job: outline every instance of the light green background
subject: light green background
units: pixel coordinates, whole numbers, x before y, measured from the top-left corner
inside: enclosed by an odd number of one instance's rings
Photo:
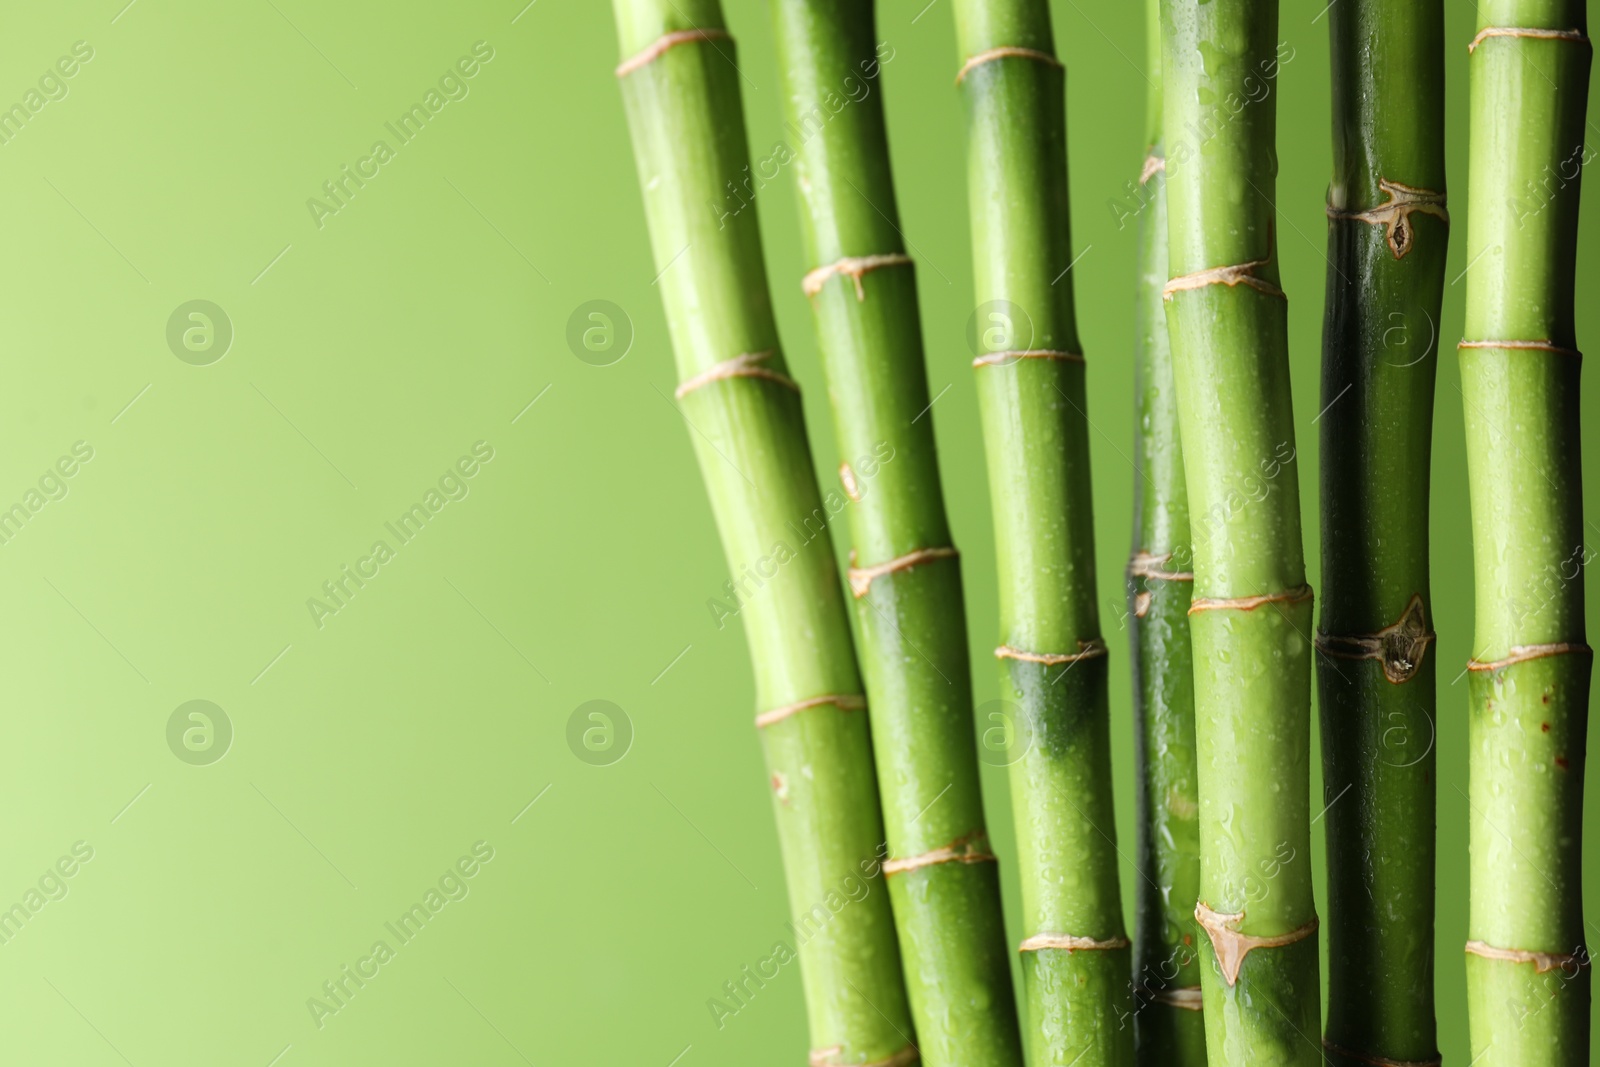
[[[719,1032],[704,1002],[785,933],[786,908],[740,630],[715,628],[705,605],[727,578],[683,422],[668,400],[674,378],[613,67],[618,58],[608,7],[596,0],[321,5],[302,0],[77,0],[14,9],[0,38],[0,106],[18,100],[79,39],[95,54],[0,152],[5,224],[0,266],[0,508],[20,500],[78,440],[95,454],[0,552],[5,729],[0,751],[0,908],[10,907],[79,840],[94,854],[0,950],[0,1063],[150,1065],[803,1063],[805,1042],[799,977],[788,968]],[[1141,5],[1056,4],[1058,44],[1068,64],[1077,288],[1090,380],[1101,595],[1111,653],[1120,842],[1131,856],[1131,737],[1120,573],[1129,547],[1134,228],[1119,229],[1107,205],[1137,173],[1144,149]],[[971,308],[961,111],[949,0],[881,4],[880,35],[896,49],[884,75],[905,232],[916,253],[947,496],[966,577],[978,699],[993,697],[994,555],[965,329]],[[1470,557],[1457,361],[1464,283],[1445,290],[1433,518],[1440,683],[1439,1035],[1447,1063],[1465,1064],[1465,683],[1450,683],[1470,652]],[[1316,579],[1315,430],[1329,144],[1326,21],[1317,2],[1285,5],[1281,36],[1295,50],[1280,79],[1280,245],[1290,310],[1308,555]],[[801,277],[790,173],[757,195],[788,357],[806,392],[820,472],[835,465]],[[481,39],[495,58],[321,230],[305,204]],[[495,458],[321,630],[305,606],[479,440]],[[306,1002],[375,941],[480,839],[495,857],[320,1030]],[[780,99],[764,5],[731,3],[753,146],[778,140]],[[603,369],[577,360],[564,341],[569,314],[596,297],[625,307],[637,334],[626,359]],[[223,306],[237,333],[225,358],[202,368],[175,359],[164,337],[172,310],[194,298]],[[165,741],[169,715],[192,698],[220,704],[237,731],[225,759],[206,767],[180,762]],[[567,748],[567,717],[597,697],[625,708],[636,735],[620,763],[590,767]],[[1465,71],[1472,7],[1448,0],[1451,194],[1465,204]],[[1593,342],[1598,243],[1593,204],[1583,217],[1579,336]],[[1004,772],[985,767],[991,825],[1003,861],[1011,855]],[[1459,217],[1449,276],[1466,266]],[[1600,462],[1585,448],[1591,501]]]

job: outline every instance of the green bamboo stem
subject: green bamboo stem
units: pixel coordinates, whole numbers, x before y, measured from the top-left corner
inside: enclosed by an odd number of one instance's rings
[[[1332,48],[1334,166],[1329,192],[1329,261],[1324,333],[1321,428],[1324,595],[1317,643],[1328,848],[1329,1001],[1325,1042],[1331,1063],[1359,1067],[1377,1061],[1438,1062],[1433,991],[1435,816],[1435,674],[1428,562],[1429,470],[1438,331],[1449,229],[1445,205],[1443,14],[1442,0],[1347,0],[1328,9]]]
[[[786,374],[770,305],[755,211],[719,218],[712,204],[748,161],[738,80],[717,0],[615,0],[623,65],[619,71],[679,377],[682,402],[731,572],[761,574],[766,582],[740,605],[755,674],[761,738],[770,778],[808,1010],[813,1065],[907,1064],[916,1057],[889,902],[877,867],[883,833],[861,692],[840,585],[816,481],[797,390]],[[840,910],[831,904],[847,894],[852,901]]]
[[[1311,590],[1305,585],[1286,335],[1287,308],[1274,257],[1277,0],[1162,0],[1164,108],[1170,258],[1167,309],[1194,546],[1194,598],[1189,614],[1195,674],[1195,721],[1200,803],[1201,883],[1197,909],[1207,1045],[1210,1062],[1268,1067],[1321,1063],[1318,949],[1310,863],[1309,802],[1309,713]]]
[[[879,67],[893,53],[879,54],[871,4],[855,0],[773,0],[779,57],[802,204],[803,241],[811,269],[803,283],[813,309],[834,416],[852,536],[851,575],[890,858],[885,866],[923,1064],[933,1067],[952,1065],[1014,1067],[1022,1062],[999,897],[998,871],[986,835],[976,758],[962,589],[940,489],[913,273],[899,229],[886,140]],[[893,457],[862,492],[859,458],[886,453]]]
[[[1012,746],[1008,752],[1022,901],[1022,966],[1028,1012],[1028,1062],[1036,1067],[1130,1067],[1132,1063],[1132,1005],[1128,994],[1129,950],[1121,912],[1110,766],[1106,647],[1101,637],[1096,589],[1084,362],[1076,331],[1071,280],[1062,278],[1072,260],[1068,210],[1063,71],[1054,54],[1049,8],[1043,0],[958,0],[955,8],[962,88],[968,103],[968,180],[979,324],[975,367],[993,504],[1000,585],[1000,696],[1010,708]]]
[[[1474,545],[1476,620],[1470,679],[1470,888],[1467,976],[1471,1045],[1476,1067],[1573,1067],[1590,1062],[1590,976],[1582,910],[1582,795],[1592,653],[1585,642],[1583,566],[1590,557],[1583,544],[1578,356],[1573,314],[1578,208],[1591,51],[1582,0],[1485,0],[1471,54],[1467,315],[1460,354]]]
[[[1137,313],[1134,549],[1127,576],[1135,720],[1137,837],[1136,926],[1134,964],[1136,1057],[1141,1067],[1198,1067],[1207,1063],[1194,912],[1200,885],[1199,803],[1195,743],[1193,663],[1187,614],[1193,585],[1189,511],[1173,371],[1162,294],[1168,275],[1168,226],[1162,122],[1162,67],[1159,2],[1147,0],[1147,133],[1150,150],[1141,171],[1144,209],[1140,220]]]

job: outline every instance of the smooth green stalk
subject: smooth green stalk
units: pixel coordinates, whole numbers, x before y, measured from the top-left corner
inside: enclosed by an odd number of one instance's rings
[[[1147,98],[1148,155],[1142,173],[1137,321],[1134,551],[1129,564],[1127,586],[1131,635],[1137,783],[1138,871],[1134,971],[1136,1056],[1141,1067],[1198,1067],[1207,1063],[1194,909],[1200,886],[1199,806],[1194,723],[1194,675],[1187,611],[1191,600],[1193,555],[1177,403],[1162,291],[1168,277],[1168,226],[1162,136],[1161,42],[1159,2],[1147,0],[1147,68],[1153,83]]]
[[[761,729],[785,866],[793,929],[803,972],[814,1064],[908,1063],[911,1026],[888,898],[878,868],[883,831],[870,752],[871,746],[845,608],[796,391],[786,377],[770,305],[755,211],[720,218],[716,206],[726,182],[748,163],[738,78],[726,36],[685,40],[650,59],[647,50],[666,33],[723,26],[716,0],[615,0],[622,54],[646,60],[621,78],[679,378],[687,382],[743,354],[771,353],[754,365],[769,376],[715,377],[681,397],[732,574],[761,573],[765,584],[740,604],[753,662],[759,708],[769,713],[823,697],[823,702],[778,718]]]
[[[1287,308],[1274,259],[1276,78],[1279,66],[1276,0],[1162,0],[1164,108],[1170,258],[1167,309],[1194,547],[1194,599],[1189,616],[1195,675],[1195,722],[1200,803],[1201,884],[1198,908],[1208,1055],[1212,1063],[1269,1067],[1321,1064],[1318,948],[1310,863],[1309,800],[1309,700],[1312,606],[1304,571],[1286,334]]]
[[[1107,661],[1097,608],[1084,364],[1076,330],[1071,278],[1062,279],[1072,261],[1068,211],[1063,71],[1054,54],[1049,8],[1045,0],[958,0],[955,8],[962,88],[968,103],[968,180],[978,308],[975,367],[993,503],[1000,584],[1000,711],[990,715],[1007,742],[994,755],[1010,767],[1023,911],[1022,965],[1028,1011],[1028,1062],[1035,1067],[1132,1067],[1132,1004],[1128,995],[1129,950],[1121,911],[1110,769]]]
[[[856,0],[773,0],[790,142],[803,201],[802,228],[810,268],[805,285],[813,308],[835,421],[852,537],[852,580],[890,858],[886,867],[922,1060],[928,1067],[1013,1067],[1022,1061],[1000,905],[998,871],[987,840],[977,768],[961,582],[940,489],[913,273],[898,226],[885,132],[880,71],[894,51],[876,40],[872,4]]]
[[[1473,532],[1476,613],[1470,723],[1470,887],[1467,975],[1471,1044],[1475,1067],[1573,1067],[1590,1062],[1590,974],[1582,910],[1582,796],[1592,654],[1585,643],[1583,567],[1591,557],[1583,542],[1578,356],[1573,312],[1580,173],[1585,161],[1585,115],[1591,55],[1582,0],[1484,0],[1471,58],[1467,314],[1460,352]]]
[[[1323,349],[1321,470],[1324,592],[1317,642],[1328,848],[1329,1007],[1325,1036],[1330,1060],[1341,1067],[1361,1067],[1374,1061],[1435,1062],[1438,1056],[1433,994],[1435,817],[1435,682],[1428,561],[1428,505],[1432,412],[1448,231],[1445,206],[1443,0],[1346,0],[1328,9],[1332,47],[1334,169],[1329,191],[1329,258]]]

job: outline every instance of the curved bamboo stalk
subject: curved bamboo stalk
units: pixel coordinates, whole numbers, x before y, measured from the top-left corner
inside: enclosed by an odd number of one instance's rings
[[[793,532],[825,516],[813,470],[797,388],[784,372],[753,210],[724,220],[709,205],[749,161],[737,77],[717,0],[616,0],[615,9],[624,61],[619,72],[678,371],[682,412],[697,432],[692,437],[732,573],[776,573],[740,606],[755,673],[761,737],[771,783],[816,1065],[911,1063],[915,1056],[891,913],[877,862],[883,835],[860,685],[829,535],[821,524],[803,541]]]

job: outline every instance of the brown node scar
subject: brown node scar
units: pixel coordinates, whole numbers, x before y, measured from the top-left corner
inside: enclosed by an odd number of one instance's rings
[[[1332,657],[1361,660],[1369,659],[1381,661],[1386,679],[1391,683],[1400,684],[1410,680],[1420,668],[1429,644],[1435,640],[1435,634],[1427,628],[1424,607],[1420,594],[1413,594],[1399,620],[1373,634],[1342,636],[1331,635],[1318,631],[1314,644],[1318,651]]]
[[[1155,174],[1166,170],[1166,157],[1150,154],[1145,160],[1137,183],[1143,187]]]
[[[1167,282],[1162,291],[1163,299],[1170,300],[1176,292],[1220,284],[1232,287],[1242,284],[1268,295],[1286,299],[1284,292],[1275,284],[1255,276],[1254,271],[1268,263],[1268,258],[1240,264],[1215,267],[1173,278]]]
[[[799,391],[799,385],[786,375],[761,365],[777,354],[771,350],[760,352],[742,354],[716,364],[707,370],[681,383],[675,390],[675,397],[679,399],[704,386],[720,380],[741,377],[762,379],[775,382],[795,391]]]
[[[852,469],[847,462],[842,462],[839,468],[840,479],[847,496],[854,502],[859,502],[861,498],[860,489]]]
[[[902,253],[891,253],[856,257],[845,257],[833,263],[816,268],[806,274],[802,281],[802,289],[808,297],[816,297],[831,276],[836,274],[850,277],[854,284],[859,302],[864,300],[863,275],[871,271],[887,267],[909,265],[913,262],[910,257]]]
[[[1414,226],[1410,219],[1411,214],[1418,212],[1436,217],[1448,223],[1449,217],[1444,194],[1379,178],[1379,189],[1389,197],[1384,203],[1365,211],[1353,213],[1338,211],[1330,205],[1325,209],[1329,218],[1353,220],[1386,227],[1386,241],[1395,259],[1402,259],[1412,247],[1414,236]]]
[[[619,79],[649,64],[669,50],[680,45],[702,41],[731,40],[731,36],[726,29],[708,28],[670,32],[657,39],[644,49],[625,60],[615,70],[615,74]]]
[[[1492,37],[1502,37],[1544,39],[1589,43],[1585,34],[1577,30],[1563,30],[1539,28],[1499,27],[1487,27],[1480,31],[1468,45],[1470,55],[1481,42]]]
[[[1147,615],[1152,602],[1152,597],[1149,591],[1141,591],[1135,598],[1134,616],[1138,618],[1145,618]]]
[[[972,365],[976,368],[987,366],[1006,366],[1024,359],[1038,359],[1082,363],[1086,361],[1082,354],[1058,350],[1036,349],[1012,350],[985,354],[974,359]]]
[[[881,866],[885,877],[928,866],[950,863],[972,864],[996,861],[996,857],[987,849],[988,840],[984,831],[976,831],[941,847],[918,856],[888,860]]]
[[[1284,947],[1298,942],[1314,934],[1320,924],[1315,916],[1308,922],[1284,934],[1264,937],[1243,934],[1236,928],[1244,919],[1246,913],[1220,913],[1213,911],[1202,902],[1197,902],[1195,913],[1196,920],[1209,935],[1225,979],[1230,987],[1236,984],[1244,959],[1252,949]]]
[[[913,1045],[908,1045],[888,1057],[864,1063],[850,1065],[850,1067],[906,1067],[919,1061],[920,1057],[919,1050]],[[844,1062],[838,1058],[843,1052],[843,1045],[836,1045],[827,1048],[810,1051],[808,1058],[808,1067],[843,1067]]]
[[[1140,549],[1130,559],[1126,572],[1129,577],[1143,577],[1149,580],[1192,582],[1195,578],[1192,572],[1167,570],[1163,565],[1171,562],[1174,553],[1156,554]]]
[[[968,59],[958,73],[955,82],[958,86],[972,69],[991,61],[1006,58],[1023,58],[1039,62],[1058,69],[1062,69],[1062,65],[1056,57],[1045,52],[1022,47],[1006,46],[988,50]]]
[[[1540,644],[1512,646],[1507,657],[1494,661],[1469,660],[1468,671],[1497,671],[1519,663],[1552,656],[1567,654],[1593,655],[1593,649],[1585,643],[1550,643]]]
[[[1590,966],[1590,959],[1586,950],[1576,954],[1542,952],[1525,950],[1499,948],[1477,940],[1470,940],[1465,945],[1465,952],[1488,959],[1516,963],[1533,963],[1536,967],[1536,973],[1543,973],[1560,968],[1565,969],[1570,966],[1585,967]]]
[[[1479,340],[1465,341],[1458,343],[1458,349],[1467,348],[1476,348],[1539,351],[1549,352],[1581,359],[1581,353],[1577,350],[1556,345],[1546,340]]]
[[[764,728],[797,713],[817,707],[832,706],[842,711],[864,710],[868,706],[865,697],[858,694],[818,696],[779,707],[759,714],[754,721],[758,728]]]
[[[1200,598],[1193,600],[1188,613],[1192,615],[1199,612],[1211,610],[1231,610],[1250,611],[1269,603],[1298,603],[1311,600],[1314,594],[1309,584],[1295,588],[1273,593],[1234,598]]]
[[[883,563],[863,568],[851,566],[848,571],[848,580],[855,598],[859,599],[867,595],[873,580],[886,575],[910,569],[920,564],[959,556],[958,551],[952,547],[938,547],[917,550]],[[852,562],[855,555],[852,550]]]
[[[1344,1057],[1379,1067],[1440,1067],[1442,1060],[1439,1056],[1426,1060],[1419,1061],[1390,1059],[1373,1054],[1357,1052],[1323,1039],[1322,1043],[1325,1048]]]
[[[1080,651],[1073,653],[1056,654],[1052,653],[1036,653],[1020,650],[1005,644],[996,648],[994,654],[997,659],[1011,659],[1048,665],[1058,665],[1067,664],[1108,655],[1108,649],[1103,640],[1095,638],[1085,641],[1079,640]]]
[[[1173,1007],[1198,1012],[1203,1010],[1203,998],[1201,986],[1185,986],[1168,988],[1141,987],[1139,993],[1156,1002]]]
[[[1048,949],[1060,949],[1068,952],[1081,951],[1116,950],[1129,947],[1130,942],[1125,937],[1116,937],[1104,940],[1083,936],[1048,933],[1040,933],[1028,937],[1018,947],[1018,952],[1027,952]]]

